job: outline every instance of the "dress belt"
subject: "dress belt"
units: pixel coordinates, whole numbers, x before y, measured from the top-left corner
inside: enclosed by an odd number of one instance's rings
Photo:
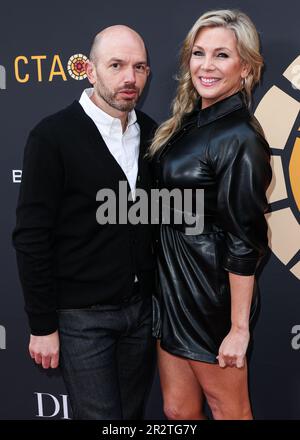
[[[220,232],[224,231],[215,223],[215,216],[211,216],[207,215],[209,216],[204,216],[204,223],[202,232],[198,232],[195,227],[195,223],[194,225],[190,225],[184,222],[178,224],[178,223],[171,222],[170,224],[163,224],[179,231],[186,235],[198,235],[207,234],[215,232]]]

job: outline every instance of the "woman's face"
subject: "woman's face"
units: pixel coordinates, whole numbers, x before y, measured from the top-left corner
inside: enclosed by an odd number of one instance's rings
[[[221,27],[211,27],[200,30],[195,40],[190,61],[190,71],[193,84],[198,93],[202,98],[202,109],[207,107],[235,93],[241,89],[241,81],[249,74],[249,67],[244,63],[241,60],[237,50],[237,44],[235,35],[232,30]]]

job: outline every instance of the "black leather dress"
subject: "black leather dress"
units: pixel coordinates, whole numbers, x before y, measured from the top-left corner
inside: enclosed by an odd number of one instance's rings
[[[271,179],[270,155],[268,143],[258,134],[252,124],[254,118],[249,113],[242,94],[237,93],[203,110],[196,109],[185,117],[181,127],[158,153],[154,159],[157,188],[204,189],[204,228],[202,234],[192,235],[186,233],[186,225],[170,224],[161,224],[158,243],[159,259],[159,273],[161,290],[160,309],[156,309],[154,327],[157,335],[161,340],[161,347],[170,353],[186,358],[212,363],[216,363],[219,346],[231,327],[231,305],[229,281],[229,272],[242,275],[251,275],[255,273],[261,259],[268,247],[267,226],[264,215],[268,207],[265,193]],[[257,296],[254,291],[251,315],[255,312]]]

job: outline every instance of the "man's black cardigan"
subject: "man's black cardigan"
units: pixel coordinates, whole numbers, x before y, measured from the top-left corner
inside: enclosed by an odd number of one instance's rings
[[[32,333],[36,335],[45,335],[54,332],[58,327],[56,310],[60,308],[83,308],[95,304],[116,304],[132,293],[135,273],[139,278],[142,294],[151,295],[154,284],[154,271],[155,262],[152,247],[152,234],[150,225],[111,224],[99,225],[96,219],[96,212],[100,205],[96,200],[96,194],[100,189],[110,188],[118,195],[119,181],[127,181],[127,191],[129,186],[125,175],[105,144],[95,124],[85,113],[77,100],[67,108],[41,121],[30,133],[25,150],[22,179],[17,210],[17,223],[13,235],[13,243],[16,250],[20,278],[25,298],[25,308],[28,314]],[[155,122],[142,112],[136,111],[141,133],[137,188],[150,189],[150,178],[147,161],[143,158],[155,128]]]

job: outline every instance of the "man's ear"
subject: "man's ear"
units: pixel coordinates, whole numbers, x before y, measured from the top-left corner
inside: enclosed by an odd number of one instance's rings
[[[87,77],[89,81],[92,85],[94,85],[96,81],[96,69],[94,64],[92,61],[88,60],[85,64],[85,71],[87,75]]]

